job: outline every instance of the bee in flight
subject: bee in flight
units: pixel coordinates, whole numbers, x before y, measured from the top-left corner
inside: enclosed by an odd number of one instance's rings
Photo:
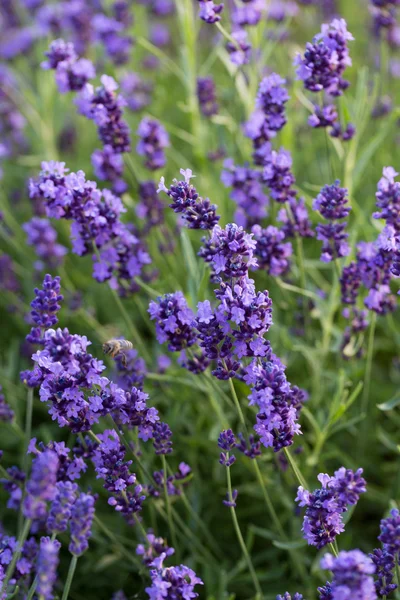
[[[132,349],[133,345],[131,341],[120,339],[112,339],[102,344],[104,354],[111,356],[112,358],[116,358],[117,356],[121,356],[121,361],[124,367],[128,366],[127,365],[127,361],[126,352]]]

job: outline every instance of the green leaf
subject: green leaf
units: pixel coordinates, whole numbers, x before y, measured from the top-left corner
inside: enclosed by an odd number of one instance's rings
[[[302,539],[291,541],[286,541],[288,542],[277,540],[273,540],[273,545],[278,548],[287,550],[291,550],[301,548],[307,545],[307,541],[306,540],[302,538]]]
[[[400,392],[393,397],[391,399],[384,403],[378,404],[377,407],[382,411],[388,411],[393,409],[399,405],[400,405]]]

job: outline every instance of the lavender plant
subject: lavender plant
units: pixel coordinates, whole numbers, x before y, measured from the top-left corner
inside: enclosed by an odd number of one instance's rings
[[[237,0],[220,3],[204,0],[25,1],[0,3],[0,134],[0,315],[2,326],[0,341],[0,597],[6,600],[96,599],[205,600],[396,600],[400,583],[398,479],[399,372],[397,311],[400,269],[400,184],[397,180],[398,1]]]

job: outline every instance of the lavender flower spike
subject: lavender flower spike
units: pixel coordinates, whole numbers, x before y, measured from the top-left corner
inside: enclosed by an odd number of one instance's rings
[[[180,172],[183,176],[185,180],[180,180],[174,179],[172,184],[169,189],[165,185],[165,178],[161,177],[159,186],[157,192],[163,191],[169,196],[172,201],[169,207],[173,209],[175,213],[181,214],[182,218],[190,229],[210,230],[216,225],[220,218],[216,213],[217,206],[212,204],[208,198],[203,199],[197,192],[196,188],[192,185],[190,180],[196,177],[190,169],[181,169]]]
[[[59,461],[56,453],[50,450],[46,450],[38,455],[32,462],[32,467],[31,476],[26,486],[26,495],[23,506],[23,512],[25,517],[31,519],[37,519],[45,517],[47,512],[47,508],[46,501],[53,500],[56,489],[55,485]]]
[[[213,24],[221,20],[221,16],[220,15],[224,7],[224,4],[216,4],[211,0],[199,0],[199,17],[204,21],[209,24]]]
[[[52,592],[57,576],[56,571],[59,560],[59,551],[61,547],[61,543],[57,540],[52,541],[49,537],[41,537],[37,563],[37,577],[38,581],[37,588],[37,596],[44,600],[52,600],[54,596],[53,596]]]
[[[175,566],[166,568],[162,565],[166,557],[166,553],[163,553],[153,561],[150,566],[154,568],[150,569],[151,587],[147,587],[145,590],[150,600],[156,600],[172,598],[179,599],[193,599],[198,598],[199,594],[194,591],[195,585],[203,585],[202,579],[198,578],[193,570],[183,565]]]
[[[87,550],[88,546],[88,540],[91,534],[91,528],[95,510],[94,508],[95,498],[92,494],[81,493],[75,502],[71,513],[70,528],[71,540],[69,546],[69,551],[76,556],[79,556]]]
[[[348,552],[342,550],[336,558],[330,554],[326,554],[321,561],[321,568],[328,569],[333,572],[333,579],[330,585],[331,600],[343,600],[346,598],[353,600],[376,600],[377,597],[372,576],[375,572],[375,567],[373,561],[367,556],[359,550],[352,550]]]
[[[310,492],[299,486],[296,501],[300,506],[306,508],[302,531],[309,544],[315,546],[319,549],[332,542],[338,534],[344,531],[342,514],[347,511],[349,505],[355,505],[358,501],[360,494],[366,492],[365,481],[362,477],[362,468],[354,472],[343,467],[335,472],[333,477],[322,473],[317,477],[323,488]]]

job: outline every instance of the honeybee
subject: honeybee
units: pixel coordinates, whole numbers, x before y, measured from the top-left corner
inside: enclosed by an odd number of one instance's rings
[[[112,339],[102,344],[104,354],[111,356],[112,358],[116,358],[119,354],[121,357],[121,361],[124,367],[128,366],[127,365],[127,358],[125,353],[133,348],[132,342],[122,339]]]

